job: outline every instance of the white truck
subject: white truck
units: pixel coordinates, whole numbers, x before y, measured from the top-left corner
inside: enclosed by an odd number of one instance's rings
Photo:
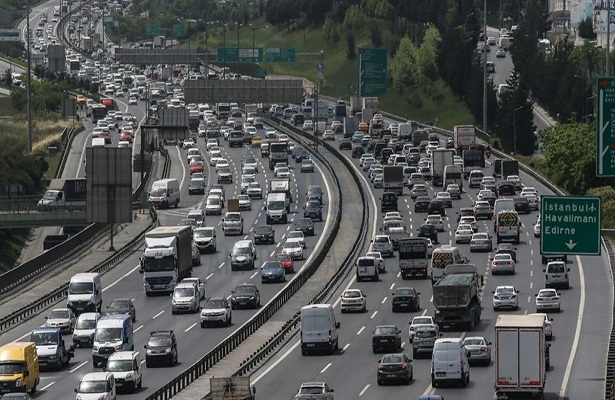
[[[343,134],[345,138],[347,138],[351,137],[354,133],[354,132],[358,130],[358,125],[359,121],[357,117],[353,116],[354,117],[345,117],[343,120]]]
[[[398,254],[400,271],[403,280],[412,278],[410,277],[420,276],[427,279],[428,274],[429,258],[430,256],[428,246],[427,238],[411,237],[399,240],[399,249]]]
[[[436,149],[431,152],[431,162],[432,180],[433,186],[439,187],[443,186],[444,170],[447,165],[454,165],[454,161],[455,149]]]
[[[378,97],[363,97],[362,100],[362,108],[365,109],[369,109],[373,110],[374,113],[377,113],[379,110],[379,101]]]
[[[476,145],[476,134],[474,125],[459,125],[455,126],[454,125],[453,134],[454,145],[457,150],[457,154],[462,155],[463,150],[470,149],[471,147]]]
[[[146,246],[141,261],[144,274],[143,280],[146,296],[156,293],[172,293],[175,287],[182,279],[191,275],[192,269],[192,228],[188,226],[161,226],[153,229],[145,234],[145,242]]]
[[[153,39],[153,48],[165,48],[166,46],[166,40],[165,36],[155,36]]]
[[[42,199],[38,202],[37,207],[39,211],[70,210],[85,210],[86,204],[86,191],[87,187],[85,178],[75,178],[73,179],[53,179],[50,184]]]
[[[399,126],[399,139],[403,142],[410,142],[412,139],[412,135],[413,127],[411,123],[400,123]]]
[[[495,348],[496,358],[495,391],[496,399],[506,399],[516,396],[537,398],[542,400],[544,393],[547,367],[548,363],[548,346],[545,342],[544,323],[544,317],[537,315],[498,315],[495,327]]]

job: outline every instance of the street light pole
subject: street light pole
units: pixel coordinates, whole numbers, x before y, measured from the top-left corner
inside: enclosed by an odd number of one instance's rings
[[[255,32],[261,28],[256,28],[251,24],[249,24],[248,28],[252,30],[253,34],[252,36],[253,40],[252,47],[252,53],[251,57],[252,61],[251,72],[252,79],[256,78],[255,77],[255,70],[254,70],[256,62],[257,62],[258,58],[256,54],[255,41]]]
[[[238,21],[237,24],[237,58],[236,63],[239,64],[239,37],[241,24]],[[238,73],[237,70],[236,73]]]
[[[31,80],[31,51],[30,28],[30,0],[27,0],[26,5],[26,23],[27,57],[27,95],[28,133],[28,152],[31,153],[33,145],[33,138],[32,115],[32,104],[31,99],[32,95]]]
[[[226,30],[227,24],[224,24],[223,27],[223,51],[222,53],[224,58],[223,61],[223,79],[226,79],[226,61],[227,57],[226,44]]]
[[[483,124],[483,129],[487,134],[487,64],[486,60],[487,56],[486,48],[484,48],[483,55]],[[487,0],[484,0],[484,46],[488,45],[487,44]]]
[[[324,70],[323,70],[320,77],[320,91],[323,92],[324,86]],[[324,65],[324,51],[322,50],[320,50],[320,64],[323,65]]]
[[[517,152],[517,144],[516,125],[516,112],[522,109],[523,107],[524,106],[519,106],[513,110],[513,142],[514,140],[513,146],[513,150],[516,155]]]

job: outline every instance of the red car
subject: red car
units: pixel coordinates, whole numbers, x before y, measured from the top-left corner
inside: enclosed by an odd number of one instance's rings
[[[123,132],[121,135],[119,140],[122,141],[127,141],[131,143],[132,143],[133,139],[131,135],[129,133]]]
[[[280,262],[285,271],[285,272],[290,273],[294,272],[294,262],[290,255],[283,253],[277,253],[275,256],[275,260]]]
[[[199,172],[203,173],[203,162],[201,161],[193,161],[192,163],[191,161],[189,168],[190,174],[196,173]]]

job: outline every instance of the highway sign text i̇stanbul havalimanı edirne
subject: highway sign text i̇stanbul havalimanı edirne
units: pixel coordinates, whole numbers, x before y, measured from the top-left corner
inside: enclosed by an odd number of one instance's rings
[[[601,203],[598,197],[547,196],[546,196],[541,197],[541,225],[540,229],[541,253],[547,255],[551,254],[582,255],[599,255],[601,247]]]

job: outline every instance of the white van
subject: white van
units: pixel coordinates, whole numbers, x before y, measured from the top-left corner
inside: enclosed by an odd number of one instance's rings
[[[300,327],[301,331],[301,347],[302,355],[308,355],[311,351],[325,350],[332,354],[338,349],[338,330],[340,327],[340,323],[336,321],[333,306],[329,304],[313,304],[302,308],[301,313]]]
[[[542,271],[545,272],[545,288],[560,288],[569,289],[569,276],[570,268],[567,267],[566,262],[562,261],[552,261],[547,263],[547,267]]]
[[[514,202],[512,199],[496,199],[494,203],[494,216],[497,216],[499,212],[504,211],[515,211],[515,207]]]
[[[101,316],[97,322],[94,338],[92,354],[94,368],[101,362],[105,365],[110,355],[117,351],[134,351],[134,336],[132,318],[130,314],[108,314]]]
[[[72,339],[73,343],[77,346],[89,346],[93,345],[95,330],[97,322],[100,317],[100,313],[94,312],[82,313],[78,318],[73,332]]]
[[[96,138],[92,138],[92,147],[105,147],[105,140],[104,138],[94,137]]]
[[[157,208],[169,208],[173,205],[177,208],[180,201],[180,193],[179,180],[170,178],[156,181],[152,184],[152,187],[148,197],[148,202],[152,203]]]
[[[102,286],[100,274],[96,273],[78,273],[71,278],[68,289],[67,309],[68,307],[77,315],[86,312],[100,312],[102,307]]]
[[[440,338],[435,341],[432,354],[431,373],[431,381],[432,387],[436,388],[439,383],[446,382],[457,381],[464,387],[469,383],[470,375],[470,368],[465,351],[463,347],[463,340],[460,338]]]
[[[79,385],[75,390],[78,399],[89,400],[115,400],[117,395],[114,375],[109,372],[91,372],[93,373],[88,373],[82,376],[80,380]]]
[[[108,359],[107,364],[103,371],[113,373],[116,385],[117,391],[124,390],[133,393],[142,386],[142,377],[143,373],[142,360],[138,351],[121,351],[113,354]]]
[[[379,281],[379,275],[378,271],[376,258],[372,257],[358,257],[356,264],[356,276],[357,282],[363,281],[365,279],[372,279],[375,281]]]
[[[470,188],[479,188],[481,184],[481,182],[484,176],[484,174],[482,170],[472,170],[469,175],[468,179]]]
[[[287,223],[288,218],[287,209],[289,208],[289,204],[288,199],[285,193],[270,193],[267,195],[266,206],[266,218],[267,224],[278,223]]]
[[[431,266],[430,271],[432,282],[433,283],[437,282],[443,275],[446,267],[450,265],[467,263],[468,261],[467,257],[462,257],[457,247],[453,247],[448,245],[444,245],[433,250],[431,260]]]

